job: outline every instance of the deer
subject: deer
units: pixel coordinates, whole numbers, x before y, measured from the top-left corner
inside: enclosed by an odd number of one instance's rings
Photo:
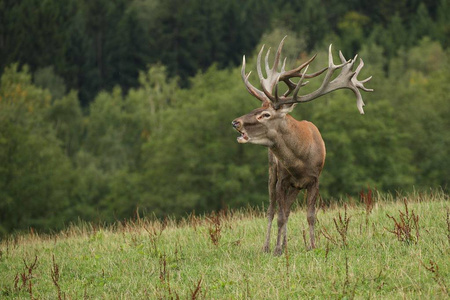
[[[246,62],[244,54],[241,71],[242,79],[249,93],[263,103],[261,107],[233,120],[232,125],[239,134],[237,142],[243,144],[247,143],[265,146],[268,150],[269,172],[268,186],[269,196],[269,205],[267,211],[268,224],[263,248],[263,252],[270,252],[270,241],[271,229],[277,205],[278,207],[277,223],[278,227],[276,244],[274,255],[278,256],[282,254],[287,245],[287,225],[291,208],[301,190],[306,190],[307,221],[309,229],[309,251],[315,247],[316,200],[319,194],[319,177],[324,167],[326,153],[325,144],[317,127],[312,123],[306,120],[298,121],[289,114],[297,104],[312,101],[324,95],[339,89],[349,89],[353,91],[356,97],[356,103],[360,114],[364,114],[363,108],[364,104],[360,90],[372,92],[363,85],[370,80],[372,76],[360,81],[357,77],[364,65],[362,58],[355,71],[352,70],[358,55],[348,61],[339,50],[340,64],[334,64],[331,44],[328,50],[328,66],[314,73],[306,73],[310,63],[316,58],[317,54],[292,70],[285,70],[286,57],[280,69],[280,58],[286,35],[279,44],[272,67],[269,66],[270,47],[265,57],[265,78],[261,66],[261,57],[264,50],[264,44],[257,57],[257,72],[262,90],[256,88],[249,82],[250,72],[246,74]],[[317,77],[325,72],[324,78],[319,88],[311,93],[300,95],[299,91],[309,82],[303,80]],[[279,95],[278,87],[281,82],[288,88],[283,94]]]

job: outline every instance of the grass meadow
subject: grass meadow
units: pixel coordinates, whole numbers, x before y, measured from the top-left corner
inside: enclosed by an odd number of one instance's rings
[[[288,225],[288,250],[279,258],[261,251],[267,222],[263,211],[250,209],[223,212],[206,216],[191,215],[181,221],[140,219],[105,226],[99,226],[81,222],[58,233],[42,235],[32,232],[10,236],[0,242],[0,298],[5,299],[448,299],[450,292],[450,198],[441,191],[408,194],[403,196],[381,195],[369,191],[358,200],[346,199],[347,204],[337,203],[319,207],[316,229],[317,249],[307,250],[305,243],[307,227],[305,210],[300,204],[291,215]],[[273,223],[272,248],[276,237],[276,222]]]

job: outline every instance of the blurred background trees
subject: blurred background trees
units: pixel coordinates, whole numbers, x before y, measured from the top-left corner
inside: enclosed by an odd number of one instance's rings
[[[74,1],[0,0],[0,234],[31,227],[46,230],[60,228],[77,219],[111,222],[144,214],[183,216],[193,211],[201,213],[228,207],[262,205],[267,199],[267,150],[262,147],[237,144],[230,121],[260,105],[246,91],[240,77],[240,65],[243,53],[248,57],[248,69],[254,69],[255,55],[263,43],[275,48],[284,35],[289,34],[284,51],[292,67],[316,52],[320,54],[311,68],[317,70],[326,64],[328,44],[333,43],[335,58],[340,48],[347,58],[359,53],[366,63],[362,76],[375,76],[368,85],[376,91],[365,95],[366,115],[359,116],[351,92],[340,91],[296,108],[293,116],[314,122],[320,128],[326,143],[328,156],[321,183],[321,195],[325,200],[355,194],[368,186],[383,191],[392,191],[441,187],[448,192],[450,133],[450,65],[450,1],[347,1],[325,0],[290,1],[118,0]],[[256,74],[250,78],[256,85]]]

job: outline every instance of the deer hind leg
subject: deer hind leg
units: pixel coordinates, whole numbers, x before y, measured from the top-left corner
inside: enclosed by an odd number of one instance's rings
[[[272,223],[274,216],[277,203],[277,196],[276,187],[278,179],[277,170],[277,160],[273,153],[269,149],[268,153],[269,169],[269,180],[268,184],[269,196],[269,201],[270,199],[269,206],[267,212],[268,223],[266,235],[265,242],[263,246],[263,252],[270,252],[270,240]]]
[[[317,181],[307,187],[307,219],[309,227],[310,241],[310,249],[314,249],[316,247],[315,242],[315,233],[314,228],[316,220],[315,208],[316,200],[319,190],[319,184]]]

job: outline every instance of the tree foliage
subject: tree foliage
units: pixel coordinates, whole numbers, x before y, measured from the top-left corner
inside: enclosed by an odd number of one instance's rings
[[[63,213],[69,202],[70,183],[73,179],[70,160],[64,153],[51,123],[47,119],[49,113],[51,96],[49,92],[39,89],[31,84],[31,77],[27,70],[19,71],[16,64],[6,69],[1,79],[0,94],[0,188],[0,214],[2,221],[0,225],[0,231],[9,231],[13,229],[30,226],[39,227],[46,225],[54,227],[61,226],[64,219]]]

